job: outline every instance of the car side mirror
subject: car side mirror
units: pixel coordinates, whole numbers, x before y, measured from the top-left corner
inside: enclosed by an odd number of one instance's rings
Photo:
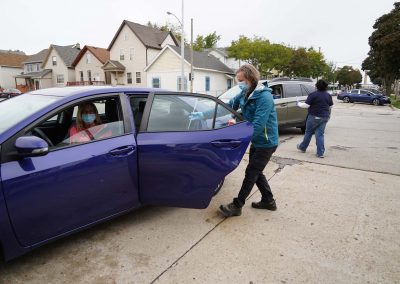
[[[42,156],[47,154],[48,152],[48,148],[49,146],[47,142],[41,138],[34,136],[23,136],[16,139],[15,146],[16,148],[19,156],[24,157],[29,157]]]

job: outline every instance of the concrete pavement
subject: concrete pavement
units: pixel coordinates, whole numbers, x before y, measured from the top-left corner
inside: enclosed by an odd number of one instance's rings
[[[281,135],[281,144],[266,171],[278,205],[278,211],[255,210],[250,207],[251,202],[260,199],[258,191],[254,190],[243,210],[242,216],[225,219],[217,211],[219,204],[230,202],[240,186],[247,161],[246,156],[239,168],[229,175],[221,192],[205,210],[197,210],[173,208],[146,208],[41,248],[11,262],[0,264],[0,283],[253,283],[400,283],[400,162],[400,111],[386,107],[336,102],[326,133],[326,159],[315,158],[315,139],[306,153],[299,153],[296,148],[302,137],[298,129],[285,130]]]

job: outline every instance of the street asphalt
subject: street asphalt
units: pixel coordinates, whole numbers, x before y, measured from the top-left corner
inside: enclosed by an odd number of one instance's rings
[[[280,283],[400,283],[400,111],[389,106],[375,106],[364,104],[346,104],[335,100],[332,117],[327,126],[325,138],[326,156],[322,159],[315,156],[316,147],[314,137],[306,153],[299,152],[296,147],[303,137],[298,129],[283,130],[280,138],[281,144],[265,171],[277,201],[278,211],[272,211],[251,209],[251,201],[259,201],[260,193],[254,189],[240,217],[224,218],[218,212],[219,204],[230,202],[240,187],[248,160],[246,155],[238,168],[228,176],[221,191],[204,210],[152,207],[142,209],[35,250],[26,255],[7,263],[0,262],[0,283]]]

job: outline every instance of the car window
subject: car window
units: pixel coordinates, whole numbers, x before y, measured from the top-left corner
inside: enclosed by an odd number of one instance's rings
[[[285,92],[284,95],[285,98],[300,96],[302,96],[302,92],[299,84],[285,84],[284,87]]]
[[[369,95],[371,94],[369,92],[364,90],[360,90],[360,94]]]
[[[277,85],[270,86],[270,87],[272,90],[272,94],[274,99],[277,99],[282,98],[283,91],[282,86],[281,84],[277,84]]]
[[[351,90],[350,94],[351,93],[354,94],[358,94],[358,90],[353,90],[355,89]]]
[[[316,91],[316,87],[314,85],[306,84],[301,85],[304,87],[302,88],[305,88],[307,93],[306,96],[311,93]]]
[[[147,97],[135,96],[131,96],[130,99],[130,103],[132,111],[132,113],[134,117],[135,128],[137,132],[139,130],[143,115],[145,107],[147,101]]]
[[[147,128],[147,131],[192,131],[207,130],[229,126],[241,121],[240,117],[236,117],[233,113],[222,105],[216,103],[213,99],[190,96],[168,95],[155,95],[150,112]],[[215,111],[217,108],[217,113],[215,116]]]
[[[85,143],[91,142],[117,136],[124,134],[124,128],[119,97],[109,97],[95,100],[89,100],[72,105],[51,116],[30,128],[26,131],[25,135],[33,135],[44,139],[49,145],[49,150],[56,148]],[[92,116],[91,121],[86,120]]]

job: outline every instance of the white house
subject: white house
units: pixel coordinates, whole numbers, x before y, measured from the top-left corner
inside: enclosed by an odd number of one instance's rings
[[[22,74],[16,76],[16,81],[18,86],[22,86],[26,91],[30,91],[48,87],[51,87],[52,84],[51,69],[42,69],[42,65],[48,53],[48,49],[44,49],[39,52],[28,57],[24,62],[24,70]]]
[[[101,84],[105,84],[106,80],[105,73],[103,69],[104,64],[110,59],[110,54],[108,50],[104,48],[97,47],[85,45],[83,49],[80,51],[75,60],[72,64],[75,68],[75,77],[77,81],[76,83],[69,82],[69,85],[82,85]],[[107,80],[110,81],[110,79]]]
[[[108,72],[110,80],[105,82],[108,84],[131,85],[145,88],[147,80],[145,69],[148,64],[157,56],[162,48],[167,45],[177,45],[177,41],[171,32],[161,30],[124,20],[115,35],[108,48],[110,55],[110,60],[104,64],[103,69],[107,75]]]
[[[225,91],[233,86],[234,73],[235,72],[216,58],[206,52],[198,52],[194,51],[193,56],[193,92],[207,94],[215,96]],[[164,47],[154,60],[146,67],[147,77],[147,85],[152,87],[180,91],[181,77],[181,52],[180,47],[168,45]],[[191,69],[190,58],[190,49],[185,47],[184,56],[184,73],[185,77],[184,84],[184,90],[189,92],[190,86],[188,83],[189,74]]]
[[[74,68],[72,64],[76,58],[80,51],[80,47],[78,43],[74,45],[62,46],[50,45],[47,55],[42,65],[42,69],[51,70],[51,78],[50,86],[45,87],[61,87],[66,86],[68,82],[75,82],[75,72]]]
[[[2,51],[0,54],[0,88],[16,88],[16,84],[15,77],[23,72],[23,61],[29,57],[27,55],[15,52],[9,51]]]
[[[235,60],[237,59],[228,56],[227,48],[213,48],[213,49],[206,50],[210,53],[209,54],[214,56],[234,71],[238,70],[239,68],[244,62],[239,61],[241,60]]]

